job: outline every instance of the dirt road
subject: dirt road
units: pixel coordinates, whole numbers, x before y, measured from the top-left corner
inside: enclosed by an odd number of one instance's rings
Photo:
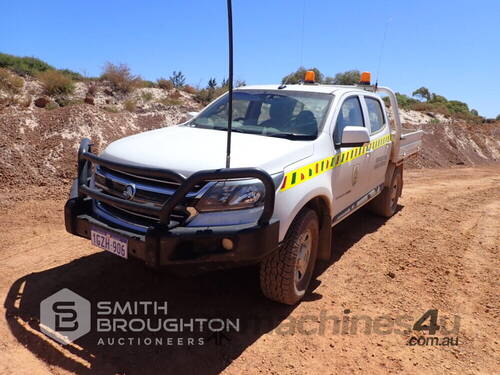
[[[35,200],[36,195],[43,197],[43,190],[30,190],[32,199],[18,202],[5,209],[0,218],[1,247],[0,254],[0,297],[4,303],[0,325],[0,374],[158,374],[162,373],[239,374],[245,373],[300,374],[400,373],[417,374],[494,374],[500,371],[499,349],[500,211],[500,167],[405,171],[406,183],[398,214],[386,221],[361,211],[335,228],[333,238],[334,260],[322,269],[305,301],[295,307],[286,307],[264,300],[259,291],[256,268],[227,271],[186,278],[153,273],[139,265],[125,262],[117,257],[94,250],[87,241],[67,235],[63,228],[62,212],[63,200]],[[168,301],[169,316],[176,318],[216,317],[241,320],[240,332],[230,332],[219,337],[187,332],[173,336],[175,345],[100,345],[95,329],[74,343],[63,347],[39,332],[39,302],[62,288],[68,288],[92,301]],[[428,332],[411,330],[415,322],[429,309],[437,309],[440,328],[435,335],[441,342],[444,337],[458,338],[458,345],[447,346],[408,345],[411,337],[429,336]],[[178,337],[204,337],[204,345],[179,345]],[[148,334],[125,334],[144,340]]]

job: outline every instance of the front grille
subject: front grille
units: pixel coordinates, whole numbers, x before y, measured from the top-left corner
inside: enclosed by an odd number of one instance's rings
[[[96,168],[94,176],[95,185],[102,193],[123,199],[127,199],[124,193],[129,185],[133,185],[135,189],[134,197],[130,201],[138,203],[151,204],[160,207],[174,194],[180,183],[170,180],[163,180],[122,172],[100,166]],[[113,205],[98,201],[97,206],[108,214],[116,218],[131,224],[147,227],[153,226],[159,222],[159,217],[146,215],[114,206]],[[171,225],[178,225],[184,223],[190,215],[187,209],[188,204],[193,202],[195,198],[205,186],[207,183],[202,183],[195,186],[186,196],[185,200],[181,204],[177,205],[170,216]]]

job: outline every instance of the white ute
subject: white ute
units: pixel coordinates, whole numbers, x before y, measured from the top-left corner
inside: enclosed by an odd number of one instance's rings
[[[228,96],[223,95],[183,124],[138,134],[113,142],[98,156],[92,153],[89,139],[83,140],[79,152],[78,175],[65,208],[66,227],[69,232],[90,239],[94,245],[124,258],[138,258],[151,267],[190,265],[199,269],[212,269],[259,263],[261,286],[265,296],[280,303],[295,304],[304,296],[318,260],[329,260],[332,227],[367,203],[376,214],[389,217],[395,213],[403,185],[403,164],[405,159],[418,152],[421,145],[422,131],[403,134],[395,95],[389,88],[370,86],[368,73],[363,73],[361,84],[352,86],[318,85],[309,71],[304,84],[248,86],[235,89],[233,97],[231,168],[225,169],[227,128]],[[380,93],[387,95],[391,103],[392,121],[388,116]]]

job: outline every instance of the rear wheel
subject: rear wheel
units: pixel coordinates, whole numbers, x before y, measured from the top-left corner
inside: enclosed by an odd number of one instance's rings
[[[393,216],[397,209],[398,200],[401,194],[403,181],[402,178],[402,172],[401,167],[395,169],[389,186],[385,186],[383,192],[371,202],[370,207],[373,212],[381,216],[389,218],[389,217]]]
[[[260,279],[262,292],[268,298],[281,303],[292,305],[300,301],[305,294],[313,274],[317,256],[319,229],[318,218],[316,212],[309,208],[305,208],[298,214],[287,233],[283,242],[279,249],[268,257],[261,263],[260,272]]]

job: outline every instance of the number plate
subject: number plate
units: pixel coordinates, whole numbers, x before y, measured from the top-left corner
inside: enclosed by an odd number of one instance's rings
[[[91,228],[91,241],[92,245],[96,246],[102,249],[110,252],[123,258],[127,258],[128,256],[127,246],[129,241],[125,238],[109,232],[95,228]]]

